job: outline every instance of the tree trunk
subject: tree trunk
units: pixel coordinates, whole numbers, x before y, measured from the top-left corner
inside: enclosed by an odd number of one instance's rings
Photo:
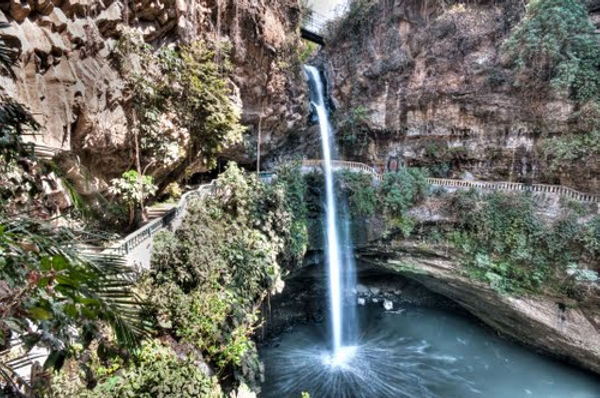
[[[130,228],[134,225],[135,217],[135,204],[131,203],[129,205],[129,228]]]
[[[258,176],[260,172],[260,166],[261,146],[261,138],[262,120],[262,116],[263,108],[261,104],[261,108],[259,117],[258,126],[257,131],[258,129],[257,136],[257,162],[256,166],[257,170],[256,171]]]
[[[139,126],[135,126],[134,131],[135,157],[136,163],[136,167],[138,175],[138,187],[141,193],[140,205],[141,215],[142,220],[145,222],[147,221],[147,217],[144,204],[145,198],[143,182],[143,172],[141,165],[141,159],[139,139]],[[134,126],[138,125],[137,118],[134,110]]]

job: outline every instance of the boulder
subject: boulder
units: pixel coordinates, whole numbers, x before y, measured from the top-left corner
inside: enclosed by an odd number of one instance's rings
[[[69,51],[69,47],[65,43],[60,35],[42,27],[42,31],[50,43],[51,47],[51,53],[56,56],[61,56]]]
[[[55,7],[54,3],[50,0],[34,0],[35,9],[39,14],[44,15],[46,16],[51,14]]]
[[[67,35],[70,41],[77,45],[81,45],[85,43],[87,37],[85,27],[89,23],[85,20],[79,19],[71,23],[67,27]]]
[[[95,0],[65,0],[62,5],[62,9],[66,15],[70,18],[79,17],[84,17],[88,14],[87,12],[90,6],[90,2]]]
[[[364,295],[369,293],[369,288],[366,286],[361,284],[357,284],[356,287],[356,292],[361,295]]]
[[[386,311],[390,311],[393,310],[394,306],[393,302],[390,300],[385,299],[383,302],[383,307]]]
[[[99,31],[105,36],[111,36],[117,33],[116,30],[118,23],[122,21],[122,10],[123,6],[120,2],[114,1],[111,6],[101,12],[96,21]]]
[[[69,22],[68,18],[65,15],[60,8],[54,8],[51,13],[46,16],[41,17],[39,20],[39,26],[49,27],[55,32],[61,33],[65,31]]]
[[[17,0],[11,0],[10,5],[10,9],[9,7],[11,17],[17,22],[20,23],[24,21],[28,17],[32,10],[31,5],[27,1]]]
[[[23,53],[25,54],[32,51],[41,55],[47,55],[51,53],[52,49],[52,45],[50,41],[42,28],[28,19],[26,19],[21,25],[23,34],[23,38],[28,44],[23,43]]]

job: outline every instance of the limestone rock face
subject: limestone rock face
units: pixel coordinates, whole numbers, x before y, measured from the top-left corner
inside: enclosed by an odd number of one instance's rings
[[[398,156],[411,166],[445,164],[450,168],[450,177],[459,177],[463,171],[469,171],[478,179],[558,183],[592,193],[600,193],[600,161],[565,164],[557,170],[550,170],[543,149],[546,138],[583,130],[574,121],[575,104],[557,94],[520,91],[513,83],[514,73],[503,64],[500,48],[504,40],[523,14],[523,1],[432,2],[424,0],[410,1],[397,0],[381,1],[374,0],[372,10],[356,26],[352,34],[341,34],[331,39],[321,58],[334,104],[341,113],[362,107],[366,110],[369,140],[364,146],[351,145],[346,156],[369,163],[384,162],[391,156]],[[592,22],[600,28],[600,8],[595,0],[588,2]]]
[[[412,245],[407,243],[394,247],[391,251],[389,247],[371,248],[357,251],[359,262],[364,258],[368,258],[371,266],[379,267],[382,273],[392,271],[417,281],[433,292],[440,294],[449,298],[491,327],[519,342],[573,363],[600,374],[600,308],[595,302],[585,306],[571,306],[559,298],[539,296],[532,297],[524,296],[520,297],[501,295],[486,284],[469,279],[461,274],[459,265],[460,261],[444,250],[422,252],[418,245]],[[379,249],[383,255],[376,261]]]
[[[153,48],[173,43],[190,43],[199,39],[231,47],[232,73],[229,80],[234,100],[242,108],[242,121],[248,128],[246,141],[252,144],[260,119],[262,130],[262,150],[265,155],[277,148],[278,142],[290,131],[304,125],[307,112],[301,66],[293,62],[299,39],[297,28],[300,21],[300,8],[297,0],[272,1],[246,0],[138,0],[126,2],[118,0],[100,2],[87,0],[11,0],[0,5],[0,21],[10,22],[10,28],[0,30],[0,37],[20,53],[20,66],[15,68],[16,80],[0,75],[0,97],[14,99],[28,106],[43,128],[34,140],[45,145],[71,151],[94,176],[105,180],[117,176],[130,166],[131,147],[129,111],[131,104],[127,94],[124,78],[115,64],[114,51],[124,31],[138,31]],[[252,163],[255,150],[247,151],[249,146],[230,149],[222,156]],[[168,164],[160,170],[168,173]]]

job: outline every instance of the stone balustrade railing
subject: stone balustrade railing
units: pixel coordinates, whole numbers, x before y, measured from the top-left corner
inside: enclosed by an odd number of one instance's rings
[[[191,199],[213,194],[215,190],[214,180],[209,184],[202,185],[195,190],[187,192],[182,196],[177,205],[161,217],[152,221],[125,237],[114,246],[107,248],[106,251],[119,255],[126,256],[144,242],[152,238],[157,232],[168,228],[172,230],[177,229],[182,219],[186,209]]]
[[[426,179],[430,185],[454,188],[471,188],[483,190],[516,191],[545,193],[567,198],[577,201],[587,203],[600,203],[600,198],[596,195],[583,193],[567,187],[557,185],[537,184],[529,184],[509,182],[490,182],[452,179],[432,178]],[[362,163],[337,160],[333,160],[332,165],[333,169],[338,169],[342,168],[358,172],[366,172],[372,174],[376,181],[380,181],[383,177],[381,174],[377,173],[375,169]],[[317,159],[315,160],[304,160],[302,166],[308,168],[313,168],[322,167],[322,160]]]
[[[39,158],[44,159],[51,159],[59,153],[63,151],[64,150],[60,148],[52,147],[40,144],[34,144],[33,147],[34,154]]]
[[[432,185],[459,188],[471,188],[483,190],[516,191],[545,193],[567,198],[577,201],[587,203],[596,203],[600,202],[600,198],[595,195],[582,193],[567,187],[555,185],[539,184],[529,184],[509,182],[490,182],[462,180],[434,178],[428,178],[428,183]]]
[[[172,230],[177,229],[190,199],[215,192],[214,181],[209,184],[202,185],[198,189],[185,193],[176,206],[161,217],[154,220],[125,237],[114,246],[105,249],[105,253],[126,256],[143,243],[151,239],[158,231],[168,228]],[[520,191],[538,192],[556,195],[581,202],[592,203],[600,203],[600,198],[595,195],[582,193],[567,187],[561,186],[541,184],[528,184],[508,182],[489,182],[435,178],[426,179],[430,185],[461,189],[462,188],[485,190]],[[378,183],[384,177],[372,167],[360,162],[333,160],[332,165],[333,170],[345,169],[357,172],[370,173]],[[51,158],[62,150],[35,144],[34,148],[37,155],[43,158]],[[302,168],[323,168],[323,159],[308,159],[302,161]],[[270,182],[276,175],[272,173],[261,173],[260,177],[263,181]]]
[[[370,174],[378,181],[380,181],[382,177],[381,174],[378,174],[375,169],[363,163],[358,162],[337,160],[332,160],[331,163],[333,169],[347,169],[353,171],[361,172],[365,172]],[[304,161],[303,159],[302,166],[308,168],[323,168],[323,160],[319,159],[309,159]]]

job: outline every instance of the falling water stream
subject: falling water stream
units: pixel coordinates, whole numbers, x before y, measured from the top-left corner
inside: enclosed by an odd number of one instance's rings
[[[344,328],[350,329],[351,317],[345,317],[343,302],[344,296],[349,288],[354,287],[346,284],[352,278],[344,278],[345,274],[351,276],[354,272],[348,251],[352,249],[347,243],[342,245],[340,239],[339,223],[334,188],[334,179],[331,161],[333,152],[332,141],[332,129],[328,117],[323,84],[318,70],[312,66],[305,66],[309,83],[312,103],[317,113],[322,143],[323,165],[325,181],[326,199],[326,242],[325,246],[327,255],[326,262],[328,269],[330,306],[332,354],[330,360],[332,365],[338,365],[344,362],[354,349],[353,345],[349,344],[344,345],[344,335],[350,336],[349,332],[344,333]]]
[[[321,133],[326,195],[325,241],[329,302],[329,326],[317,323],[300,326],[280,336],[260,351],[265,365],[265,381],[262,392],[264,398],[297,397],[306,390],[312,398],[480,398],[600,398],[600,385],[589,375],[548,358],[542,357],[503,340],[470,319],[451,313],[409,306],[385,313],[380,306],[371,305],[357,310],[355,298],[352,305],[343,304],[357,282],[349,231],[349,220],[343,202],[336,202],[331,160],[334,155],[333,132],[328,119],[323,83],[318,70],[311,66],[305,66],[311,101],[317,113]]]

